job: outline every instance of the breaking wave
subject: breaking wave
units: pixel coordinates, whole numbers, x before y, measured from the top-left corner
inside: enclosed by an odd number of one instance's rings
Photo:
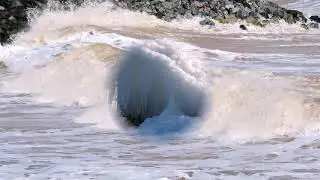
[[[228,25],[218,24],[213,30],[200,26],[198,17],[189,20],[183,19],[168,23],[146,14],[115,8],[109,3],[105,3],[98,6],[88,5],[72,11],[61,10],[50,7],[40,15],[35,15],[31,22],[31,29],[27,32],[22,33],[17,37],[14,45],[1,48],[2,52],[0,56],[10,70],[18,71],[18,75],[15,79],[11,79],[4,83],[3,87],[10,91],[16,90],[32,94],[40,100],[50,100],[60,105],[82,107],[87,108],[84,114],[75,120],[79,122],[93,123],[107,129],[121,129],[118,123],[129,121],[134,125],[139,126],[137,131],[149,133],[164,134],[168,132],[179,132],[186,129],[197,134],[215,137],[242,138],[267,138],[280,135],[295,135],[300,133],[319,132],[319,103],[308,104],[310,96],[297,91],[297,85],[291,80],[271,74],[242,70],[236,67],[230,68],[213,66],[216,61],[223,65],[227,61],[232,61],[234,53],[216,50],[210,50],[166,39],[158,40],[135,39],[134,29],[140,29],[147,34],[162,30],[172,32],[177,29],[197,32],[214,33],[246,33],[239,30],[238,24]],[[277,33],[306,32],[298,26],[292,25],[277,24],[263,29],[249,28],[250,32],[261,33]],[[253,38],[260,37],[253,34]]]
[[[221,34],[234,34],[232,33],[243,34],[253,33],[264,34],[273,33],[277,34],[302,33],[314,34],[320,32],[317,30],[311,30],[307,31],[298,24],[290,25],[282,21],[278,24],[271,24],[264,28],[254,26],[250,25],[245,22],[239,22],[232,24],[222,24],[217,21],[215,27],[208,28],[200,25],[199,22],[204,18],[198,17],[194,17],[190,19],[178,19],[168,22],[158,19],[154,16],[149,15],[145,13],[135,12],[116,7],[110,2],[99,3],[99,4],[87,2],[81,8],[75,8],[71,4],[69,8],[62,8],[60,4],[56,1],[48,1],[50,2],[47,8],[40,12],[37,10],[30,10],[29,12],[30,30],[24,33],[20,33],[16,38],[16,43],[18,44],[23,43],[40,44],[67,36],[71,34],[88,30],[100,32],[121,31],[119,32],[128,33],[136,31],[162,34],[168,32],[168,29],[182,31],[189,31],[197,33]],[[249,31],[242,31],[239,27],[240,24],[246,24]]]
[[[119,113],[134,124],[139,125],[143,132],[164,133],[174,131],[178,132],[192,126],[192,130],[199,134],[220,137],[226,137],[234,139],[269,138],[275,136],[281,136],[302,134],[318,130],[313,126],[319,123],[307,107],[307,95],[296,91],[297,85],[291,80],[269,74],[243,70],[218,68],[209,65],[207,61],[197,59],[191,56],[182,55],[171,43],[153,42],[136,47],[130,48],[119,63],[114,76],[114,83],[112,87],[112,95],[118,107]]]
[[[122,60],[118,61],[118,67],[114,75],[114,79],[113,90],[116,103],[121,115],[125,117],[131,124],[139,126],[145,119],[157,116],[172,114],[177,115],[184,115],[192,117],[197,117],[202,114],[205,102],[205,87],[201,81],[195,77],[192,73],[183,68],[181,61],[186,61],[175,55],[175,51],[165,44],[151,44],[151,47],[145,46],[139,46],[130,48],[128,52],[124,56]]]

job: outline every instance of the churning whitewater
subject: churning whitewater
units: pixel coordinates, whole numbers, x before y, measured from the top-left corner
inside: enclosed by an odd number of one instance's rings
[[[113,7],[111,3],[88,4],[78,9],[59,10],[53,2],[40,16],[38,11],[29,12],[31,27],[28,31],[20,33],[12,44],[0,47],[0,60],[5,64],[0,66],[0,144],[0,179],[171,179],[320,179],[320,157],[318,152],[320,145],[320,29],[306,30],[295,24],[289,25],[282,22],[265,27],[248,26],[248,31],[239,30],[239,24],[221,24],[217,22],[215,27],[205,27],[198,24],[200,18],[182,19],[166,22],[149,15]],[[301,1],[280,2],[285,6],[312,13],[317,12]]]
[[[119,69],[117,69],[114,86],[116,94],[116,103],[121,115],[125,117],[129,122],[132,118],[133,120],[132,124],[139,125],[147,118],[151,118],[163,114],[184,115],[192,117],[196,117],[201,115],[204,106],[205,96],[204,91],[206,86],[201,81],[201,75],[198,79],[193,69],[188,70],[183,59],[180,58],[178,53],[173,50],[168,44],[155,42],[139,47],[132,47],[120,62]]]

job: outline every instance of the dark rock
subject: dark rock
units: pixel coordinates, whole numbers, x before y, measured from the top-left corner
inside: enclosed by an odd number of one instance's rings
[[[292,14],[285,14],[284,19],[288,24],[293,24],[297,22],[295,21],[294,18]]]
[[[0,19],[5,18],[6,18],[9,13],[10,12],[4,11],[0,11]]]
[[[245,30],[247,30],[247,27],[244,25],[240,25],[240,29]]]
[[[7,22],[7,20],[6,19],[2,19],[0,22],[0,24],[1,28],[3,24],[5,26]]]
[[[235,16],[241,19],[244,19],[248,18],[250,14],[250,10],[247,8],[242,8],[244,9],[239,9],[241,10],[237,11],[235,15],[237,15]]]
[[[287,10],[287,12],[290,16],[291,14],[294,21],[297,21],[305,23],[307,22],[307,17],[306,19],[302,12],[295,10]]]
[[[16,18],[26,18],[27,16],[27,12],[25,10],[21,10],[21,8],[15,8],[10,10],[10,14],[12,15]]]
[[[215,24],[212,20],[208,19],[205,19],[201,21],[200,20],[199,24],[204,26],[205,25],[214,26]]]
[[[28,9],[37,8],[44,8],[49,0],[0,0],[0,30],[1,28],[0,37],[0,43],[2,44],[9,43],[14,39],[10,38],[15,34],[28,27],[28,17],[27,13]],[[70,2],[74,3],[76,6],[80,5],[85,1],[83,0],[59,0],[59,2],[65,3]],[[97,1],[101,2],[106,0],[97,0]]]
[[[310,23],[307,25],[311,28],[319,29],[317,28],[319,28],[319,24],[317,23],[312,23],[314,22]]]
[[[25,6],[18,0],[12,0],[12,4],[11,7],[14,8]]]
[[[47,3],[36,1],[35,0],[35,5],[33,5],[37,8],[44,8],[46,4]]]
[[[133,10],[143,11],[156,16],[162,19],[170,21],[177,17],[185,17],[190,18],[190,16],[194,16],[207,17],[211,19],[215,19],[223,23],[227,23],[234,22],[229,20],[231,16],[237,19],[247,20],[250,19],[257,19],[254,24],[262,27],[269,23],[261,22],[263,18],[268,20],[272,22],[276,22],[281,19],[285,20],[287,23],[292,24],[298,22],[306,23],[307,19],[305,17],[302,12],[295,10],[289,10],[281,7],[276,3],[265,0],[261,1],[262,0],[155,0],[151,1],[141,0],[113,0],[114,2],[124,8],[124,3],[126,8]],[[141,8],[141,3],[145,4],[149,3],[147,8]]]
[[[191,4],[190,11],[191,9],[191,14],[194,16],[198,15],[199,11],[199,9],[193,4]]]
[[[301,24],[301,27],[307,30],[310,28],[305,24]]]
[[[8,68],[8,67],[5,63],[5,62],[0,59],[0,69]]]
[[[271,18],[270,21],[272,23],[277,23],[275,24],[279,23],[279,19],[277,18]]]
[[[168,1],[169,2],[164,2],[163,5],[164,8],[167,9],[173,9],[174,8],[174,4],[173,3]]]
[[[261,23],[264,27],[265,26],[271,23],[270,22],[269,20],[262,20]]]
[[[111,0],[115,5],[124,8],[134,11],[144,12],[157,17],[166,21],[171,21],[177,18],[191,18],[194,16],[208,18],[200,22],[201,25],[214,25],[214,22],[209,19],[214,19],[221,23],[232,23],[236,22],[240,19],[248,22],[257,26],[263,27],[270,23],[278,23],[279,20],[283,20],[290,24],[293,24],[297,22],[303,23],[307,23],[307,19],[302,12],[295,10],[289,10],[281,7],[276,3],[265,0],[150,0]],[[48,0],[0,0],[0,27],[2,30],[0,43],[8,42],[12,33],[21,31],[28,26],[27,9],[32,8],[44,8]],[[77,7],[83,4],[86,0],[57,0],[65,5],[71,2]],[[318,15],[309,17],[312,21],[320,23],[320,19]],[[309,23],[308,27],[316,27],[316,24],[310,25]],[[98,2],[102,2],[107,0],[92,0]],[[67,10],[69,6],[63,6],[62,8]]]
[[[283,19],[286,14],[285,10],[280,8],[278,8],[274,10],[272,14],[272,17],[275,18]]]
[[[228,1],[226,2],[230,4],[226,4],[225,8],[229,10],[229,11],[234,9],[236,7]]]
[[[311,16],[310,19],[311,20],[315,22],[320,23],[320,17],[318,16]]]

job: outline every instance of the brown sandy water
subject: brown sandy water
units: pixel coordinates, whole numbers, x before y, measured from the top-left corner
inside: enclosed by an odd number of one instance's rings
[[[216,29],[198,27],[192,20],[179,22],[166,23],[145,15],[124,11],[106,12],[106,7],[102,6],[94,11],[89,7],[70,13],[51,12],[39,17],[29,32],[22,34],[12,46],[0,47],[0,57],[9,67],[0,75],[0,145],[0,179],[247,179],[312,179],[316,180],[320,178],[319,136],[320,124],[320,32],[316,30],[306,31],[300,28],[277,24],[265,29],[252,29],[248,32],[238,31],[238,24],[227,26],[217,24]],[[125,51],[130,51],[131,45],[139,45],[143,47],[141,52],[147,52],[154,57],[154,61],[160,61],[159,56],[174,60],[174,68],[181,70],[190,77],[206,83],[205,89],[212,93],[207,98],[212,103],[199,128],[189,133],[178,133],[177,139],[173,136],[150,139],[150,136],[140,136],[145,129],[131,130],[121,127],[117,121],[119,117],[111,110],[108,97],[110,74]],[[294,2],[282,2],[286,6],[294,7]],[[151,129],[158,127],[157,123],[153,126],[144,126]],[[168,128],[174,126],[178,123],[169,123]],[[304,7],[302,0],[298,7]]]

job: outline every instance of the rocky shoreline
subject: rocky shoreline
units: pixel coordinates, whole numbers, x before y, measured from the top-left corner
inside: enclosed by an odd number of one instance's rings
[[[319,28],[320,17],[316,16],[312,16],[308,19],[301,11],[286,9],[273,2],[265,0],[111,0],[115,5],[124,8],[134,11],[144,12],[157,17],[166,21],[171,21],[177,18],[190,18],[194,16],[204,17],[205,19],[199,22],[202,25],[215,26],[213,19],[220,23],[233,23],[239,20],[244,20],[251,24],[258,26],[263,27],[271,23],[277,23],[281,20],[283,20],[289,24],[300,23],[302,27],[306,29],[313,28]],[[5,1],[0,1],[0,43],[3,44],[11,42],[11,36],[28,27],[27,10],[31,8],[43,8],[46,6],[47,0],[9,0]],[[71,1],[77,5],[81,5],[85,0],[73,0]],[[245,25],[241,25],[239,28],[246,30]],[[63,3],[65,3],[69,0],[58,0]]]
[[[303,24],[301,26],[307,29],[309,28],[319,28],[320,21],[318,16],[312,16],[311,19],[304,16],[302,12],[295,10],[286,9],[273,2],[265,0],[151,0],[153,1],[145,0],[113,0],[115,4],[123,8],[126,8],[135,11],[145,12],[164,20],[169,21],[180,17],[185,18],[190,18],[194,16],[206,17],[207,18],[199,23],[202,25],[214,25],[213,19],[221,23],[232,23],[240,20],[244,20],[251,24],[263,27],[270,23],[277,23],[281,20],[283,20],[289,24],[299,23]],[[240,28],[246,30],[243,24]]]
[[[23,29],[27,28],[28,23],[27,14],[27,9],[30,8],[39,8],[45,4],[44,0],[39,0],[35,1],[29,0],[22,1],[16,0],[7,0],[5,1],[1,1],[0,4],[0,40],[1,44],[7,43],[11,41],[10,39],[11,35],[13,35],[17,33]]]
[[[8,43],[12,42],[11,36],[27,28],[28,28],[28,18],[27,11],[31,9],[42,9],[47,6],[45,5],[47,4],[48,0],[1,0],[0,3],[0,42],[2,45]],[[73,0],[72,3],[79,5],[85,1],[83,0]],[[65,3],[69,0],[59,0],[60,3]]]

